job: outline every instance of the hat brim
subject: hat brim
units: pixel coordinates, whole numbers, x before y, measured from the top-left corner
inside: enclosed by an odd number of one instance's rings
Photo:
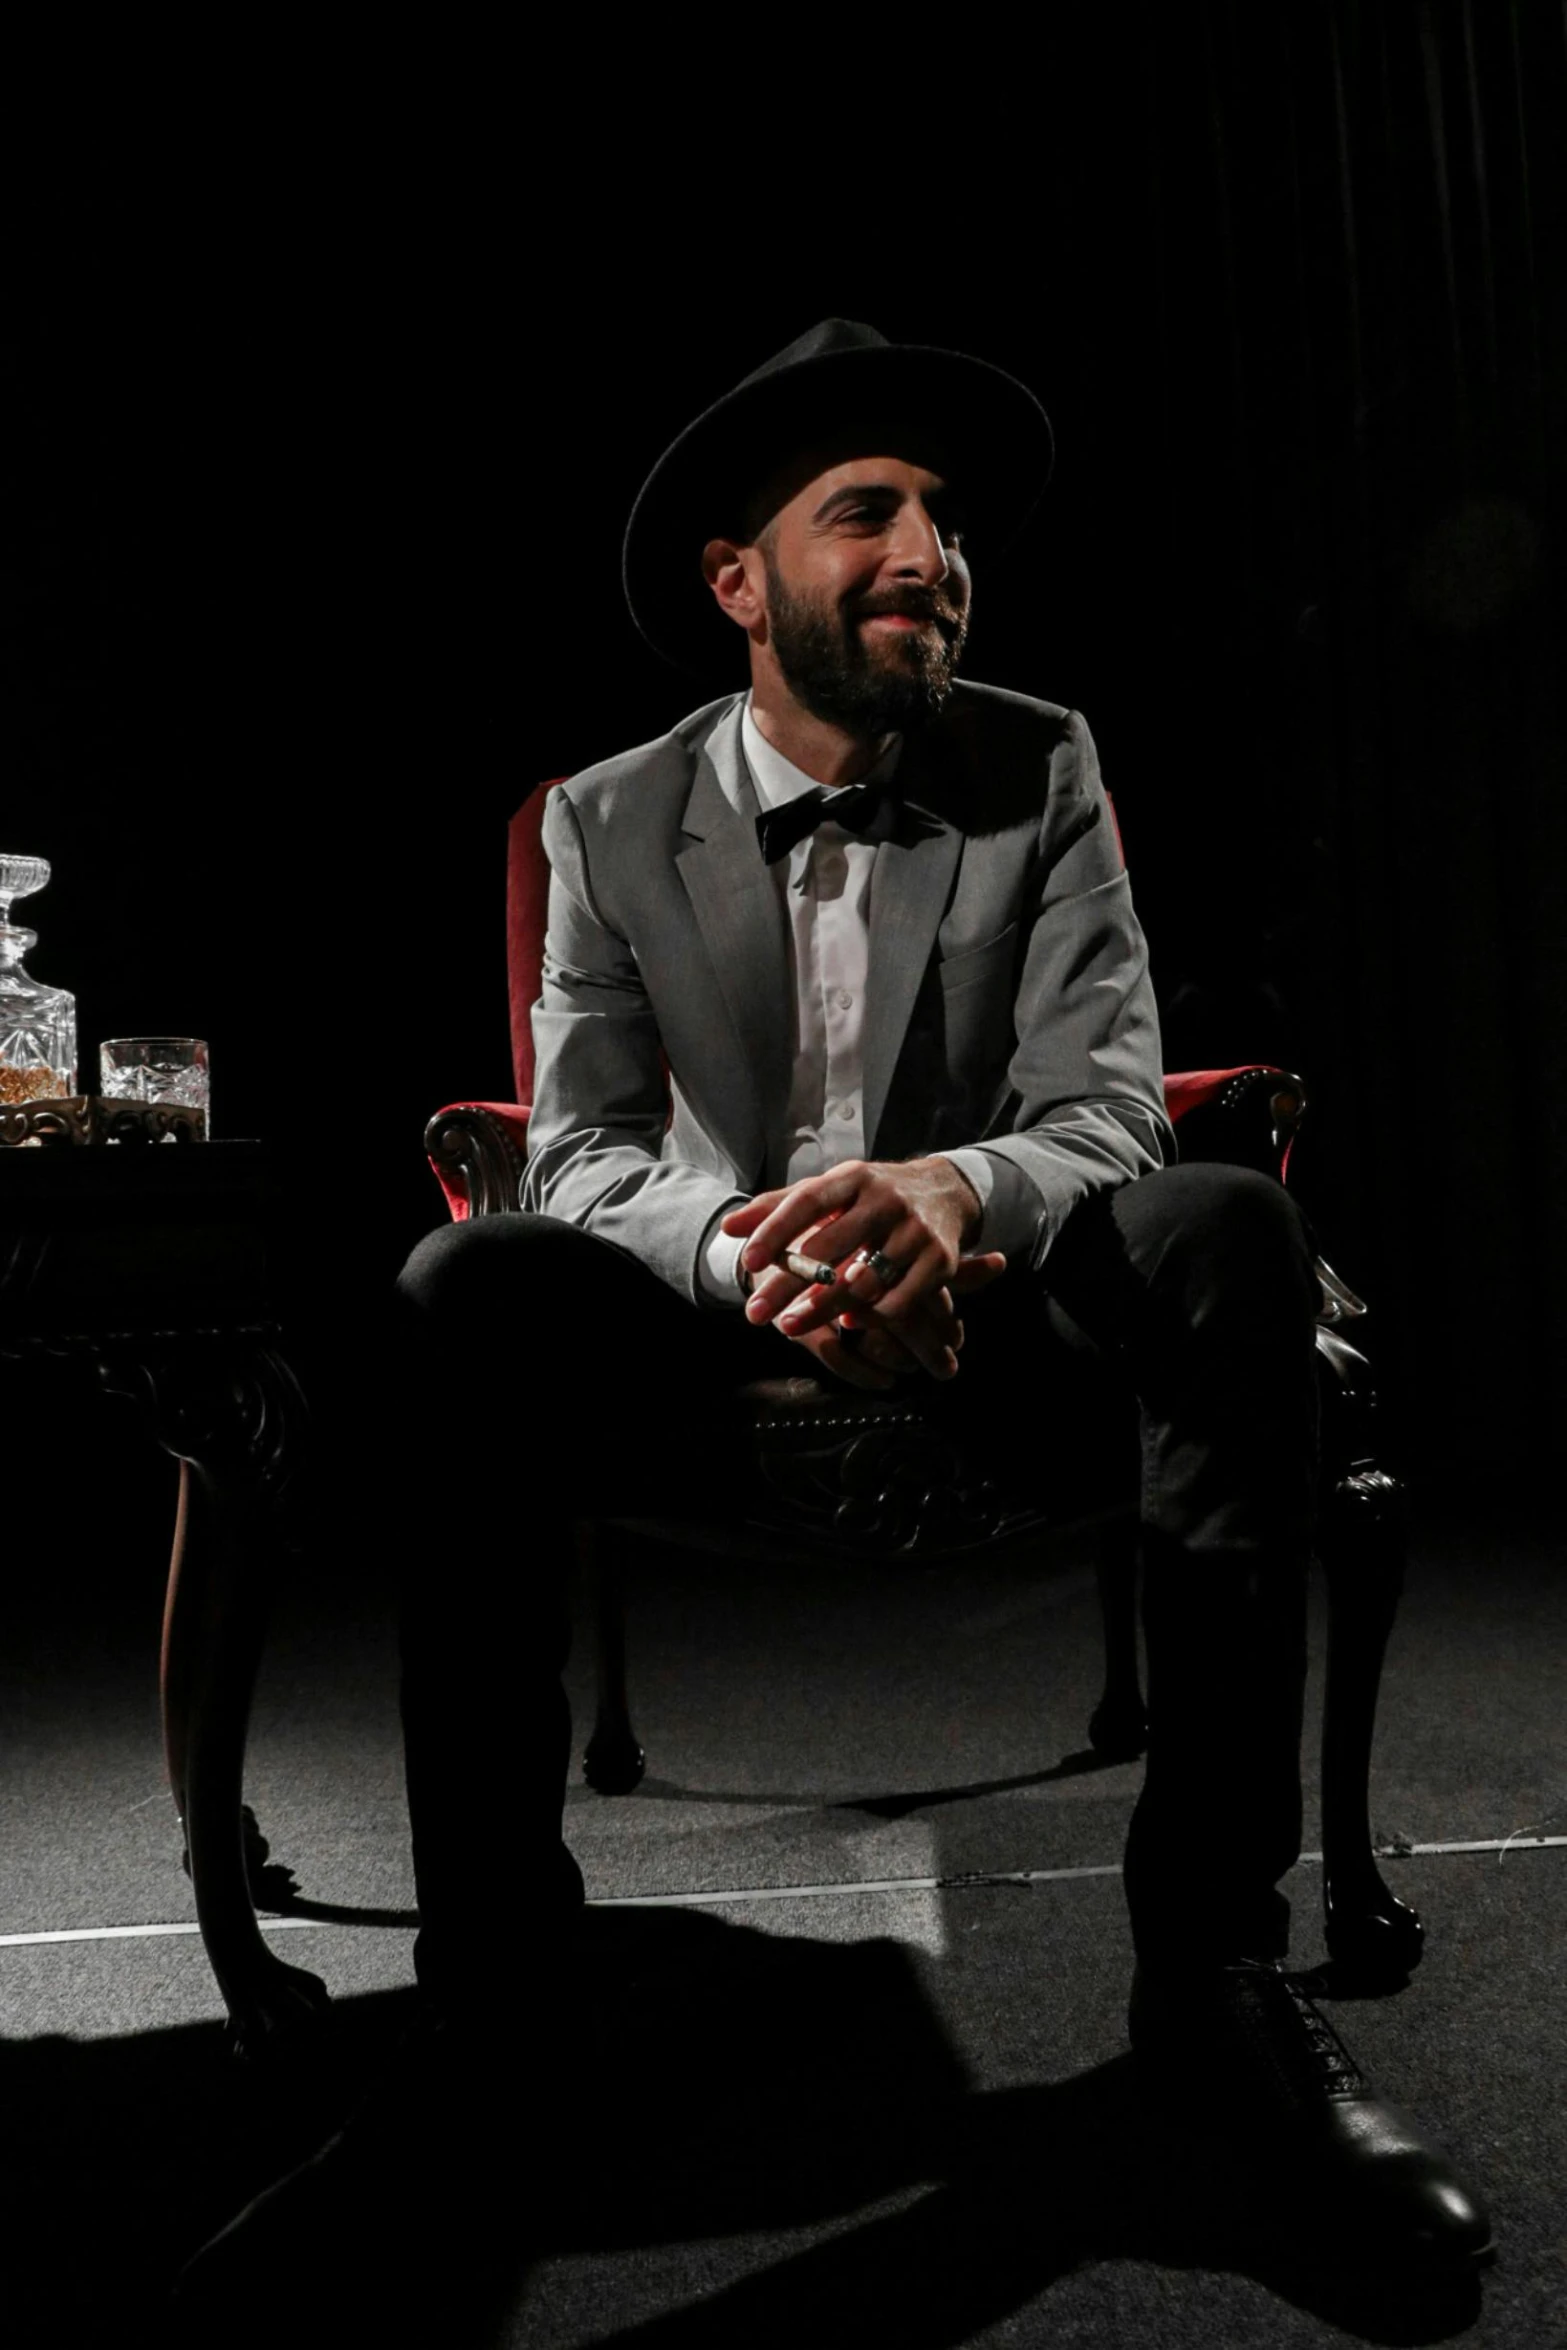
[[[636,625],[655,650],[680,667],[707,677],[735,660],[737,632],[719,609],[701,573],[701,550],[712,536],[740,530],[744,503],[777,467],[854,422],[897,421],[931,436],[964,503],[967,542],[987,556],[1000,551],[1022,530],[1046,489],[1053,463],[1053,439],[1046,411],[1027,386],[989,362],[937,348],[889,344],[826,353],[738,386],[691,423],[659,458],[633,505],[623,547],[623,586]]]

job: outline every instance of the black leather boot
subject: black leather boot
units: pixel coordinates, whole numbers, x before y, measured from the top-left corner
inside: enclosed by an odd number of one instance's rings
[[[1128,2013],[1131,2039],[1144,2092],[1179,2126],[1236,2136],[1277,2164],[1293,2218],[1332,2230],[1335,2245],[1356,2247],[1380,2260],[1472,2268],[1493,2256],[1492,2228],[1483,2204],[1459,2177],[1449,2157],[1409,2114],[1378,2096],[1337,2034],[1292,1977],[1272,1963],[1251,1961],[1187,1972],[1138,1966]]]

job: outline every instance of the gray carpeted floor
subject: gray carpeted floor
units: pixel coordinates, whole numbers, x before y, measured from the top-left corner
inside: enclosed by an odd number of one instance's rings
[[[843,1575],[818,1565],[770,1576],[654,1553],[633,1594],[634,1697],[650,1778],[618,1803],[573,1788],[567,1830],[587,1874],[599,1962],[619,1988],[582,2070],[580,2107],[497,2345],[887,2343],[923,2350],[1008,2344],[1297,2344],[1464,2339],[1511,2350],[1567,2344],[1560,1985],[1567,1892],[1561,1848],[1396,1858],[1386,1871],[1429,1920],[1430,1954],[1405,1993],[1332,2011],[1368,2068],[1441,2132],[1494,2204],[1501,2256],[1475,2300],[1419,2304],[1278,2235],[1245,2166],[1160,2137],[1133,2104],[1122,2022],[1130,1949],[1114,1873],[1138,1769],[1084,1767],[1096,1650],[1091,1578],[1084,1559],[1064,1553],[932,1571]],[[270,2120],[223,2059],[217,1996],[197,1938],[179,1933],[1,1947],[12,2339],[55,2344],[157,2337],[161,2293],[174,2267],[267,2169]],[[283,1596],[258,1704],[249,1795],[303,1898],[338,1915],[275,1927],[281,1947],[330,1981],[348,2047],[375,2051],[407,2005],[412,1904],[387,1608],[366,1583],[314,1570]],[[0,1933],[15,1936],[190,1922],[160,1775],[154,1698],[156,1569],[152,1552],[90,1606],[36,1604],[6,1653]],[[1558,1696],[1567,1590],[1549,1544],[1470,1528],[1424,1531],[1387,1676],[1373,1808],[1385,1839],[1420,1845],[1563,1833],[1567,1796]],[[308,2278],[257,2280],[280,2339],[313,2340]],[[1299,1962],[1319,1957],[1319,1870],[1294,1873]],[[865,1884],[1059,1869],[1030,1886]],[[609,1907],[635,1896],[701,1895],[705,1903]],[[572,1666],[585,1721],[588,1655]]]

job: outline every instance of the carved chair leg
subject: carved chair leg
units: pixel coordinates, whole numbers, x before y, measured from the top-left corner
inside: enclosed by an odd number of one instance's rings
[[[1134,1520],[1115,1521],[1101,1533],[1096,1564],[1096,1577],[1104,1632],[1105,1678],[1104,1691],[1088,1725],[1092,1749],[1105,1760],[1131,1760],[1142,1754],[1147,1744],[1147,1714],[1139,1677],[1137,1642],[1137,1579],[1139,1559],[1139,1530]]]
[[[1404,1540],[1402,1488],[1384,1471],[1363,1465],[1342,1477],[1324,1509],[1320,1548],[1329,1596],[1330,1620],[1322,1755],[1325,1933],[1331,1957],[1347,1976],[1371,1989],[1402,1983],[1421,1957],[1424,1929],[1418,1913],[1392,1895],[1375,1864],[1369,1810],[1369,1776],[1377,1699],[1385,1651],[1403,1586]]]
[[[596,1646],[597,1706],[595,1725],[584,1754],[584,1774],[589,1785],[605,1796],[631,1793],[644,1776],[645,1756],[630,1719],[626,1680],[624,1581],[616,1531],[598,1522],[580,1522],[577,1529],[578,1556],[590,1598]]]

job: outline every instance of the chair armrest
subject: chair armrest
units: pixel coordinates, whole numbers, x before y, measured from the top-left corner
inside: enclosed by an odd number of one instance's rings
[[[519,1210],[530,1110],[528,1105],[466,1102],[446,1106],[427,1123],[424,1139],[426,1152],[454,1220]]]
[[[1273,1065],[1253,1064],[1231,1069],[1170,1074],[1164,1077],[1166,1108],[1178,1130],[1183,1157],[1252,1165],[1285,1181],[1291,1148],[1307,1104],[1301,1079]],[[530,1105],[467,1102],[449,1105],[430,1119],[425,1132],[425,1150],[456,1221],[476,1215],[515,1211],[526,1154]]]
[[[1182,1159],[1250,1165],[1285,1182],[1293,1143],[1308,1104],[1301,1078],[1272,1065],[1253,1065],[1237,1069],[1168,1075],[1164,1080],[1167,1109],[1178,1130]],[[1335,1330],[1366,1315],[1366,1304],[1319,1254],[1315,1267],[1322,1289],[1317,1342],[1345,1391],[1365,1385],[1369,1377],[1364,1358]]]
[[[1307,1107],[1306,1089],[1299,1077],[1276,1066],[1255,1064],[1232,1069],[1171,1074],[1163,1078],[1167,1111],[1176,1127],[1182,1159],[1248,1165],[1285,1182],[1292,1148]]]

